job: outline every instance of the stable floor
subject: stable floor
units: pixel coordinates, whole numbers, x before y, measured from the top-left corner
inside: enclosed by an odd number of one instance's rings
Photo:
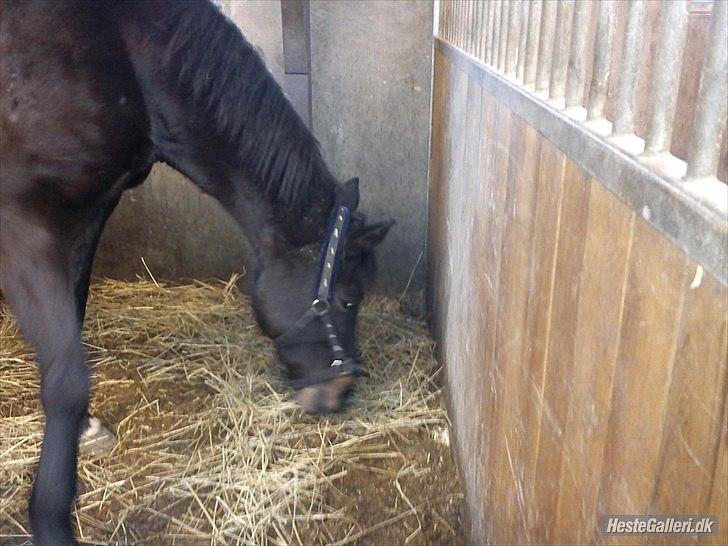
[[[235,279],[225,282],[164,285],[149,281],[129,283],[106,281],[92,285],[86,321],[85,341],[95,370],[92,411],[116,433],[119,441],[112,451],[101,455],[81,455],[79,463],[79,495],[74,517],[80,541],[90,544],[200,545],[223,544],[462,544],[459,483],[450,453],[447,421],[433,347],[423,324],[401,314],[396,300],[374,299],[361,310],[359,341],[370,375],[363,379],[351,411],[331,417],[304,416],[277,380],[272,346],[257,328],[247,299],[237,291]],[[7,545],[30,544],[26,507],[41,442],[43,419],[39,404],[37,374],[32,355],[18,335],[8,309],[0,303],[0,543]]]

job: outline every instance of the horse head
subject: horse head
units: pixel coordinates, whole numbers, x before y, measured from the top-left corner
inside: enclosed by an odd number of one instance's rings
[[[357,357],[356,332],[357,315],[366,289],[370,286],[375,270],[374,249],[384,238],[394,221],[367,224],[364,216],[356,212],[359,200],[358,179],[352,179],[337,188],[337,195],[331,222],[324,241],[299,247],[290,246],[280,239],[269,238],[264,246],[261,262],[251,290],[256,315],[264,332],[274,340],[278,356],[287,369],[290,386],[295,389],[295,398],[307,413],[339,411],[345,407],[355,389],[356,378],[362,370]]]

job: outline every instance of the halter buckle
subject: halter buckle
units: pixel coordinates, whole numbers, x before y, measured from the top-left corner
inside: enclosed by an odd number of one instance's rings
[[[322,316],[328,312],[330,305],[328,301],[317,298],[312,302],[311,308],[315,311],[318,316]]]

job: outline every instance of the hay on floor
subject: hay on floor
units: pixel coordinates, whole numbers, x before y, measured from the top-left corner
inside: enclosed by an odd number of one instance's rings
[[[421,543],[435,536],[443,542],[457,542],[459,493],[446,442],[447,424],[431,342],[422,324],[399,314],[395,300],[376,299],[365,304],[360,313],[359,344],[370,375],[362,380],[351,411],[328,417],[306,417],[277,382],[272,344],[258,330],[247,298],[239,294],[235,277],[226,282],[168,285],[145,281],[129,283],[108,280],[92,285],[84,336],[94,371],[92,412],[110,426],[119,439],[111,454],[79,458],[79,503],[74,515],[78,538],[92,544],[215,544],[333,544],[366,543],[375,536],[401,536],[401,542]],[[0,302],[0,543],[24,544],[28,542],[27,501],[40,446],[43,419],[38,398],[38,379],[32,355],[19,337],[7,308]],[[428,488],[420,484],[438,482],[445,483],[427,497]],[[390,489],[368,490],[367,483],[389,484]]]

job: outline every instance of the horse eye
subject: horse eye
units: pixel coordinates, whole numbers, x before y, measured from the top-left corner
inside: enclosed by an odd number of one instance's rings
[[[348,301],[343,303],[344,308],[348,310],[353,309],[356,305],[354,302]]]

